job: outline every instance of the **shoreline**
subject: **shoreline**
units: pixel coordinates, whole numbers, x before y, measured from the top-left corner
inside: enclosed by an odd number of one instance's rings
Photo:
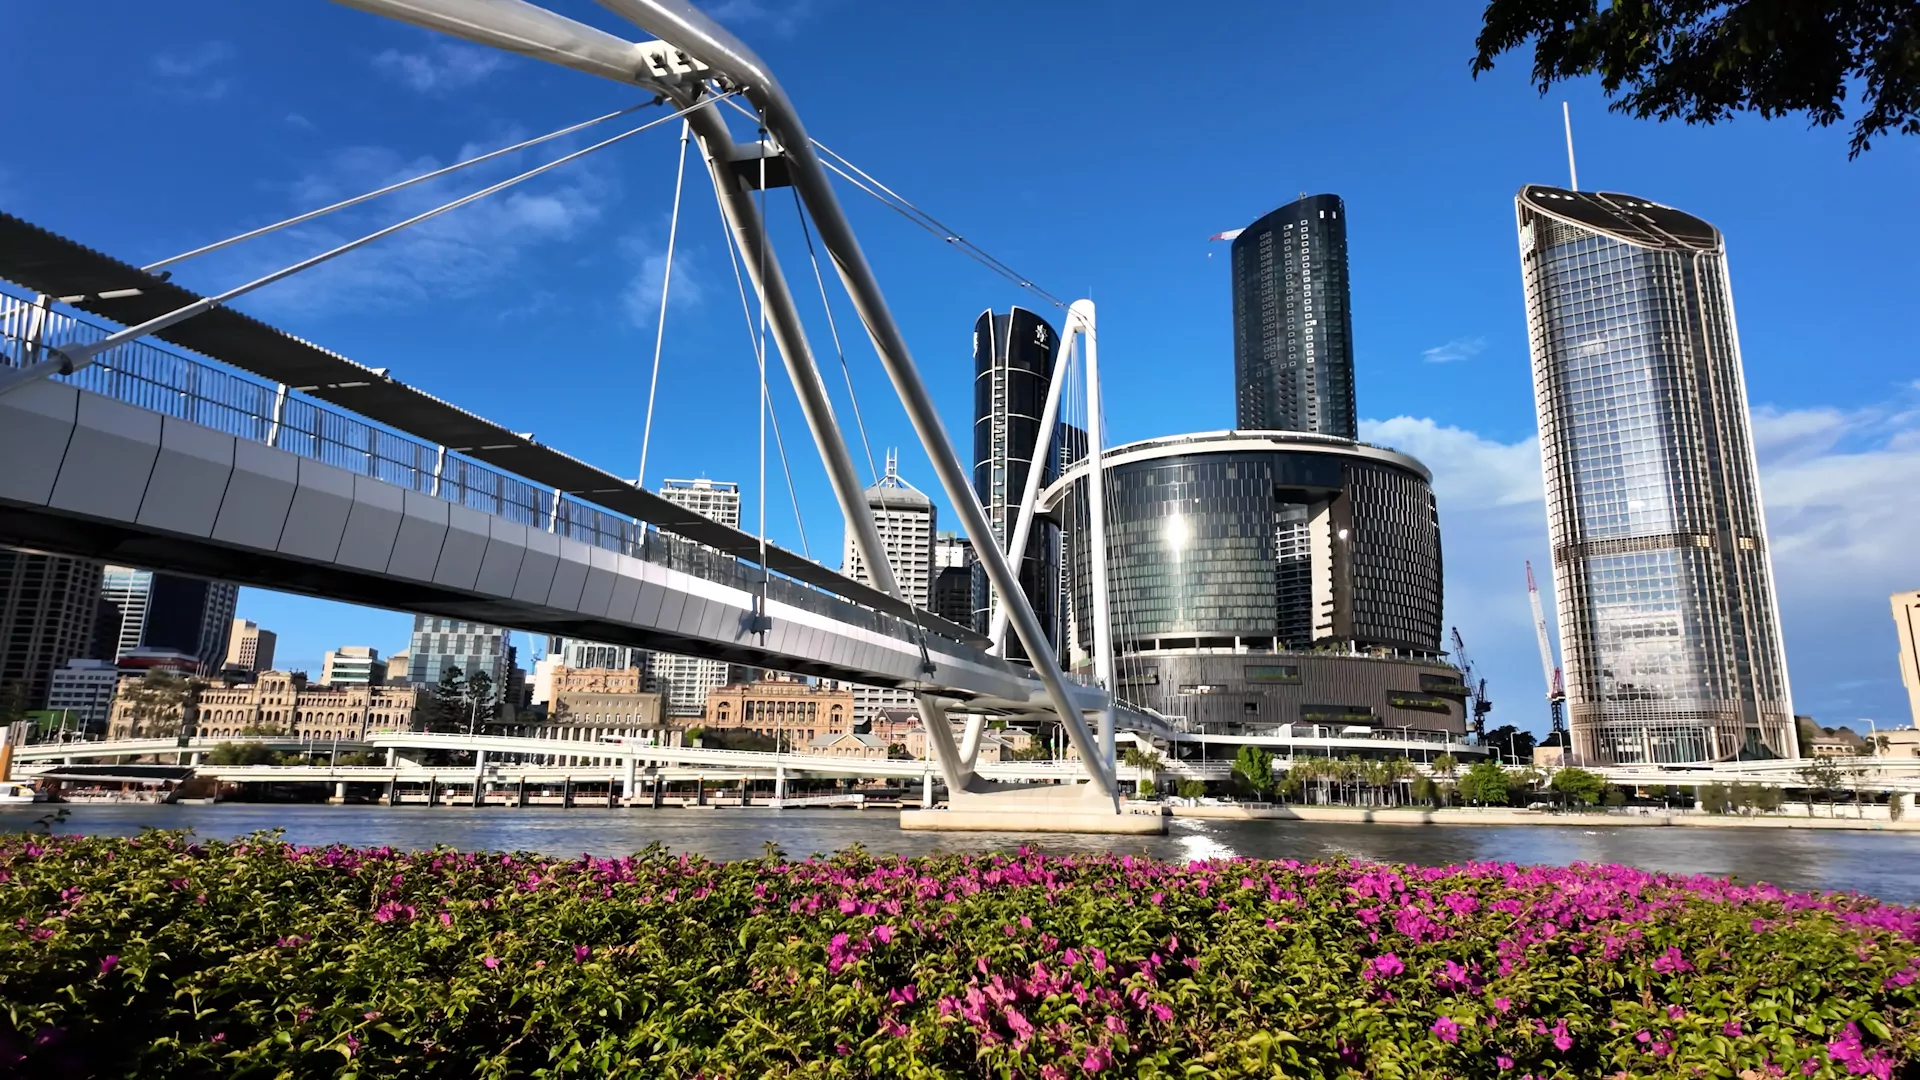
[[[1920,832],[1920,821],[1893,821],[1872,818],[1717,815],[1669,812],[1643,814],[1559,813],[1502,808],[1449,808],[1441,809],[1394,807],[1285,806],[1251,807],[1222,805],[1167,807],[1167,816],[1219,820],[1283,820],[1309,822],[1407,826],[1426,825],[1643,828],[1648,827],[1702,828],[1754,828],[1897,832]]]

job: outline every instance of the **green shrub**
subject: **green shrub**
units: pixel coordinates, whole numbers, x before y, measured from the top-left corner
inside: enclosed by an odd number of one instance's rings
[[[1154,782],[1150,779],[1141,779],[1137,785],[1137,796],[1142,799],[1150,799],[1155,797],[1156,789]]]
[[[1810,896],[1702,877],[1670,878],[1622,867],[1522,868],[1488,862],[1444,868],[1222,860],[1164,863],[1136,857],[1011,855],[876,859],[857,849],[826,860],[713,863],[656,848],[622,859],[293,847],[268,836],[201,846],[176,833],[131,839],[14,836],[0,840],[0,1073],[23,1076],[254,1077],[1037,1077],[1514,1077],[1903,1076],[1920,1056],[1920,913],[1849,894]]]
[[[1186,778],[1178,781],[1176,787],[1176,792],[1180,798],[1197,799],[1206,796],[1206,783],[1198,779]]]

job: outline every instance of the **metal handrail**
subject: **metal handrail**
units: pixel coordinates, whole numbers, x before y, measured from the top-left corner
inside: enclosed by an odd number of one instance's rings
[[[752,593],[765,589],[772,600],[890,636],[917,637],[910,622],[634,520],[547,488],[280,387],[143,340],[117,346],[83,370],[59,378],[69,385],[451,502]],[[31,296],[0,286],[0,367],[23,367],[41,357],[29,356],[31,336],[41,348],[102,339],[112,329],[55,306],[37,313]],[[38,334],[30,328],[39,316]]]

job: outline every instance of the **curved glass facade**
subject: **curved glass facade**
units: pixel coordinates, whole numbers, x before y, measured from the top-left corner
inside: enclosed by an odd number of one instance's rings
[[[1722,239],[1711,224],[1633,196],[1528,186],[1516,200],[1568,705],[1575,753],[1597,764],[1672,763],[1798,755]]]
[[[1285,430],[1321,433],[1351,439],[1357,436],[1345,210],[1338,195],[1307,196],[1274,210],[1243,230],[1231,246],[1237,429],[1244,430]]]
[[[1440,652],[1442,590],[1438,519],[1426,472],[1410,458],[1344,440],[1268,431],[1131,444],[1108,451],[1106,484],[1110,605],[1117,651],[1248,646],[1274,651],[1340,644],[1428,655]],[[1073,587],[1074,641],[1091,640],[1091,571],[1083,477],[1069,476],[1071,497],[1061,498]]]

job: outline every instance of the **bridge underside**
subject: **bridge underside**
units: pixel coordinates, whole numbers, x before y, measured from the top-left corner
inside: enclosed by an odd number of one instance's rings
[[[640,557],[607,549],[57,382],[40,382],[0,397],[0,543],[427,614],[710,657],[780,671],[919,690],[992,712],[1050,712],[1041,684],[1024,668],[947,638],[919,634],[909,621],[819,594],[806,596],[808,608],[769,599],[764,627],[755,629],[753,591]],[[722,568],[737,577],[758,571],[729,562]]]

